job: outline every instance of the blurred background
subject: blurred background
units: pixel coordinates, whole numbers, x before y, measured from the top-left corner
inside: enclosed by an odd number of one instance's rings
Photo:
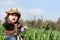
[[[56,28],[56,29],[60,30],[60,7],[59,3],[60,5],[60,0],[0,0],[0,23],[3,23],[4,22],[4,18],[3,17],[5,13],[5,12],[8,8],[12,8],[12,7],[20,9],[18,10],[21,11],[21,17],[19,21],[24,25],[27,26],[36,26],[40,27],[43,22],[44,24],[48,22],[51,26],[52,28]]]

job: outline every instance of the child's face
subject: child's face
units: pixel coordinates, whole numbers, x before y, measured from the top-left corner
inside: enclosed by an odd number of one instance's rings
[[[15,23],[18,19],[18,15],[16,14],[11,14],[10,16],[9,14],[8,20],[9,18],[10,22]]]

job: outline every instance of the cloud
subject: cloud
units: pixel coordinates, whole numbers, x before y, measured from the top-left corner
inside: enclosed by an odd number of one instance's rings
[[[24,10],[24,14],[25,13],[29,15],[35,15],[36,16],[44,14],[43,10],[36,8],[34,9],[28,9]]]
[[[6,6],[11,5],[15,6],[16,5],[14,1],[10,0],[6,0],[8,1],[3,1],[3,5],[8,5]]]
[[[33,19],[35,15],[36,18],[39,18],[45,14],[43,10],[38,8],[28,9],[23,9],[22,7],[22,11],[21,15],[22,13],[22,18],[25,19]]]

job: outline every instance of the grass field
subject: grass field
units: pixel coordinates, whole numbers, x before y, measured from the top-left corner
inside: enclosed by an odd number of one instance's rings
[[[23,37],[23,40],[60,40],[60,32],[55,30],[50,29],[46,29],[46,27],[48,27],[46,24],[45,28],[28,28],[24,34],[24,32],[20,33]],[[3,31],[3,27],[1,25],[0,27],[0,40],[4,40]]]
[[[53,30],[48,30],[40,29],[36,28],[38,29],[28,29],[24,35],[22,36],[24,36],[24,40],[60,40],[60,32]]]
[[[2,29],[4,29],[2,25],[0,25],[0,40],[4,40],[3,32],[4,30]]]

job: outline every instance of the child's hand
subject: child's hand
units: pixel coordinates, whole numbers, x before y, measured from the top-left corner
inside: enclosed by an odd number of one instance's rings
[[[6,18],[8,14],[5,13],[4,16],[4,18]]]

